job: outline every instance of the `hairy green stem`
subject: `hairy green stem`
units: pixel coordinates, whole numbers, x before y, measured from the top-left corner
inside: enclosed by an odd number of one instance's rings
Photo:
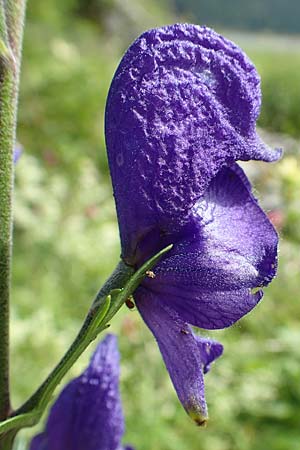
[[[97,295],[76,338],[61,360],[33,395],[18,409],[6,420],[0,423],[0,449],[2,450],[1,444],[3,439],[7,439],[11,433],[16,433],[16,430],[35,425],[39,420],[51,399],[55,389],[70,368],[96,336],[109,326],[109,322],[125,302],[128,297],[130,297],[147,274],[165,253],[171,249],[173,245],[169,245],[150,259],[139,269],[135,273],[133,268],[121,261],[111,276],[101,289]]]
[[[15,142],[18,90],[21,47],[25,6],[25,0],[0,0],[0,7],[0,420],[6,419],[10,411],[9,378],[9,311],[12,241],[12,212],[13,168],[13,153]]]
[[[38,404],[40,409],[43,410],[47,405],[55,388],[60,382],[64,376],[83,352],[92,340],[88,336],[91,330],[91,325],[96,314],[100,310],[104,312],[104,316],[106,316],[107,308],[105,304],[107,297],[112,290],[122,288],[127,280],[133,273],[133,269],[121,262],[120,262],[116,269],[98,293],[97,297],[100,301],[96,309],[92,307],[87,315],[85,320],[76,338],[66,353],[44,382],[32,396],[15,414],[25,413],[32,410]],[[100,314],[99,321],[103,320],[102,314]],[[94,338],[97,336],[90,336]]]
[[[21,62],[21,58],[23,35],[24,24],[26,4],[26,0],[2,0],[4,4],[6,18],[7,24],[7,28],[9,43],[13,53],[16,65],[16,69],[19,75]]]
[[[4,7],[3,0],[0,0],[0,32],[1,46],[0,53],[3,54],[3,48],[5,53],[6,42],[7,43],[8,41],[7,28],[6,23],[6,19]]]

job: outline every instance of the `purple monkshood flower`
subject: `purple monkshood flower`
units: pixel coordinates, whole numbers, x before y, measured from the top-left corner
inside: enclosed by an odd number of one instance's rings
[[[71,381],[64,389],[52,407],[46,426],[45,431],[33,438],[29,450],[135,450],[131,447],[122,447],[121,440],[124,433],[124,421],[119,390],[119,355],[116,336],[108,334],[103,341],[99,344],[86,370],[77,378]]]
[[[230,326],[254,308],[263,296],[262,288],[275,277],[277,262],[277,234],[251,192],[251,185],[236,160],[251,160],[276,161],[281,155],[281,150],[272,150],[263,143],[256,132],[256,120],[259,114],[261,101],[260,79],[252,63],[238,46],[208,28],[189,24],[176,24],[144,32],[129,48],[122,59],[111,84],[106,107],[106,141],[119,225],[123,260],[136,268],[158,251],[172,242],[173,247],[134,293],[137,308],[156,339],[179,398],[188,413],[200,424],[206,422],[207,410],[204,394],[203,374],[211,361],[222,353],[221,344],[207,342],[194,335],[189,325],[207,329],[220,329]]]

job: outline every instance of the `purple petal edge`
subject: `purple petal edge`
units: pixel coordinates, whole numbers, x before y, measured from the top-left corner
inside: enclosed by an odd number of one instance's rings
[[[161,353],[179,399],[189,416],[194,420],[197,425],[202,426],[206,423],[208,418],[207,407],[205,398],[203,374],[209,370],[209,364],[215,359],[221,355],[223,348],[220,344],[195,336],[191,329],[178,315],[175,311],[170,308],[165,306],[161,299],[140,286],[135,295],[136,305],[145,322],[152,332],[156,339]]]

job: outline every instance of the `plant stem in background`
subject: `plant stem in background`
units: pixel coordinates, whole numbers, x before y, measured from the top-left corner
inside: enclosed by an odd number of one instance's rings
[[[13,152],[15,143],[17,108],[21,48],[25,7],[25,0],[0,0],[0,420],[6,419],[10,411],[9,378],[9,312],[12,242],[12,198],[14,169],[13,164]]]

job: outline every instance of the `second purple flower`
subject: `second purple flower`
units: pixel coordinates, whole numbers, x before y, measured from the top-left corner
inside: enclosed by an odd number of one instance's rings
[[[33,438],[29,450],[135,450],[130,446],[122,447],[121,442],[124,431],[124,420],[119,389],[119,354],[116,336],[109,334],[98,345],[86,370],[78,377],[72,380],[63,390],[51,409],[44,431]]]

